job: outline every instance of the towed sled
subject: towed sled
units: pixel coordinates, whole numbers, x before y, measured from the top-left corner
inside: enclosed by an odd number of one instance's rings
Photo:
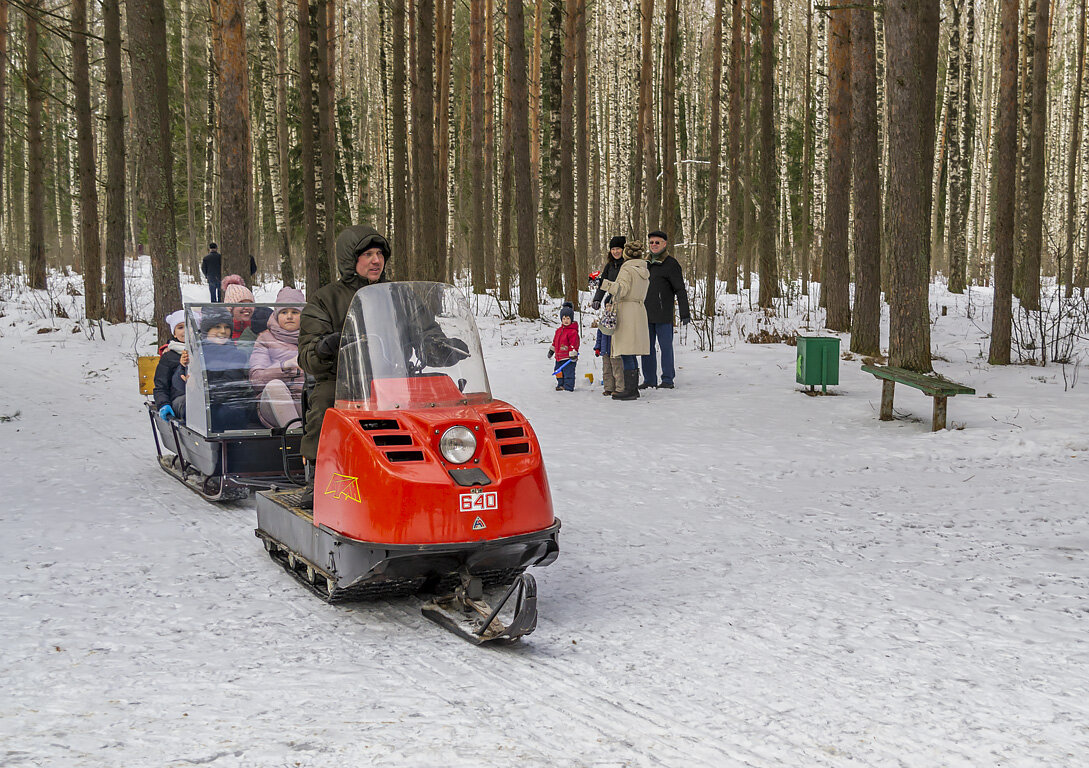
[[[160,468],[208,501],[221,502],[246,498],[252,491],[306,482],[301,454],[302,418],[291,419],[281,426],[261,420],[261,386],[250,384],[250,364],[255,342],[243,338],[227,341],[231,355],[224,355],[225,346],[212,344],[201,332],[201,313],[208,308],[229,309],[243,305],[220,304],[186,304],[186,348],[189,353],[188,379],[185,383],[186,405],[184,418],[160,419],[152,401],[146,402]],[[140,358],[142,394],[151,395],[153,390],[152,376],[159,357]],[[254,317],[265,317],[290,305],[247,303],[244,308],[254,310]]]
[[[433,596],[422,608],[426,617],[473,643],[510,642],[533,631],[537,618],[535,581],[525,568],[550,564],[557,558],[560,521],[555,518],[539,444],[526,418],[512,406],[491,396],[476,326],[463,295],[450,285],[424,282],[374,284],[361,289],[354,297],[343,329],[334,407],[325,412],[315,470],[313,510],[301,508],[299,489],[271,490],[257,493],[257,534],[271,557],[322,599],[332,603],[423,593]]]

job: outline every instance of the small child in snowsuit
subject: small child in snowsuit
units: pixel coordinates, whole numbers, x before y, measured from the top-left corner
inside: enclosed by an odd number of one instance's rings
[[[623,379],[623,370],[621,357],[614,358],[611,354],[612,335],[604,333],[599,327],[594,348],[595,355],[600,357],[602,362],[603,395],[609,396],[616,392]],[[612,301],[607,301],[605,305],[606,309],[612,308]]]
[[[574,312],[571,302],[564,302],[560,315],[561,324],[555,333],[553,342],[549,349],[548,358],[555,357],[555,365],[554,374],[557,379],[556,390],[574,391],[575,371],[580,344],[578,325],[574,320]]]
[[[188,362],[188,353],[185,347],[185,319],[184,310],[178,310],[166,316],[166,324],[174,338],[160,349],[160,358],[154,374],[154,404],[162,421],[168,421],[171,417],[184,418],[185,408],[185,378]]]

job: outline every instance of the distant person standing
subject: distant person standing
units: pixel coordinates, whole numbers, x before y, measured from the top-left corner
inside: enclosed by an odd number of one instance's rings
[[[221,285],[222,269],[222,257],[215,242],[210,242],[209,247],[209,252],[202,260],[201,270],[209,285],[210,297],[210,302],[223,302],[223,289]],[[255,276],[257,268],[255,258],[251,254],[250,261],[250,272],[251,278]]]
[[[691,321],[687,291],[679,262],[667,252],[668,238],[665,232],[658,230],[648,233],[648,250],[649,286],[645,301],[650,337],[650,353],[642,357],[643,383],[639,389],[656,388],[673,389],[675,373],[673,343],[675,298],[679,305],[681,323],[686,325]],[[661,381],[658,380],[655,341],[661,350]]]
[[[222,269],[222,257],[215,242],[211,242],[209,246],[209,253],[202,259],[201,271],[209,285],[210,301],[214,303],[222,301],[222,290],[220,285]]]

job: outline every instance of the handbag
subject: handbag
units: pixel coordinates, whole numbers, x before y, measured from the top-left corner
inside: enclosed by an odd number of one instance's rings
[[[598,329],[605,335],[611,336],[616,331],[618,319],[616,309],[614,303],[609,303],[603,310],[598,323]]]

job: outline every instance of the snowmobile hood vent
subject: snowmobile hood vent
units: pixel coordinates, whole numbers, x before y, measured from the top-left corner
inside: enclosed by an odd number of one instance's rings
[[[488,421],[492,424],[515,421],[514,414],[510,411],[501,411],[497,412],[491,412],[487,414]]]
[[[365,430],[369,431],[382,430],[399,430],[400,427],[397,421],[392,419],[361,419],[359,422],[361,427]]]

